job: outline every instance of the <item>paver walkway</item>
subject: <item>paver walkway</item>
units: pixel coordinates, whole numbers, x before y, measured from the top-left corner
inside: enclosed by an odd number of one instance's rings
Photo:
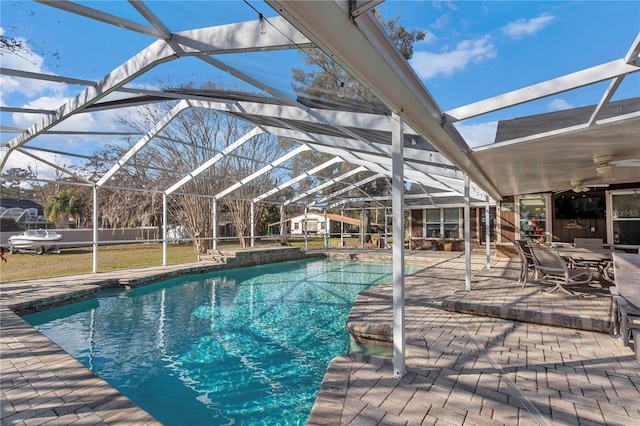
[[[345,425],[527,425],[531,424],[576,425],[640,425],[640,366],[631,350],[606,332],[590,331],[467,314],[441,309],[444,303],[452,309],[457,305],[467,308],[487,303],[486,311],[491,311],[491,305],[509,304],[502,312],[515,314],[535,308],[557,311],[559,318],[584,318],[593,314],[595,322],[607,321],[609,302],[607,295],[579,297],[540,293],[541,288],[534,285],[522,289],[517,283],[519,263],[509,259],[498,259],[490,270],[482,270],[485,258],[473,256],[472,266],[475,272],[471,293],[464,291],[464,258],[449,259],[406,278],[406,375],[400,380],[394,379],[392,361],[381,357],[361,355],[346,355],[335,358],[329,366],[308,424]],[[348,327],[353,330],[388,330],[392,320],[392,292],[389,285],[381,285],[360,295],[348,320]],[[574,326],[589,322],[572,320]]]
[[[493,311],[490,307],[508,303],[515,309],[501,310],[508,313],[537,308],[555,310],[566,318],[592,318],[606,327],[608,300],[604,297],[573,299],[548,295],[541,299],[537,288],[533,286],[522,289],[516,284],[519,265],[509,260],[499,259],[489,271],[483,270],[485,256],[473,256],[474,291],[464,292],[464,258],[458,254],[409,252],[407,262],[421,262],[430,266],[406,280],[407,374],[400,380],[393,379],[391,359],[363,355],[339,356],[330,364],[308,424],[352,425],[475,424],[599,424],[640,425],[640,367],[631,349],[606,333],[520,322],[448,311],[442,308]],[[67,299],[91,297],[108,280],[129,280],[152,281],[159,274],[184,274],[204,266],[200,263],[168,267],[2,284],[0,315],[1,425],[64,424],[157,424],[156,420],[120,394],[16,315],[11,309],[29,310],[29,306],[52,303],[64,303]],[[382,285],[363,293],[357,300],[349,320],[349,328],[388,330],[392,315],[390,285]],[[341,251],[342,256],[385,258],[384,251]],[[585,326],[589,321],[570,320],[576,325]]]

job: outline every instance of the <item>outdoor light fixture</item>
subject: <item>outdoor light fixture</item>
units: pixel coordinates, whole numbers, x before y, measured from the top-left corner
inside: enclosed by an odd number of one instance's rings
[[[346,93],[346,89],[344,83],[345,82],[341,82],[339,89],[337,93],[338,97],[342,98],[344,97]]]
[[[263,35],[266,33],[266,22],[262,14],[260,12],[259,16],[258,29],[260,34]]]

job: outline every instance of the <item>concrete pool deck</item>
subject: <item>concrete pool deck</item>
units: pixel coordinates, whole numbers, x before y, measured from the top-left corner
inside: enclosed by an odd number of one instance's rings
[[[493,259],[492,269],[485,270],[485,255],[472,255],[474,274],[471,293],[464,291],[464,259],[460,253],[409,251],[405,257],[406,263],[423,263],[426,269],[406,278],[406,348],[407,374],[400,380],[393,379],[391,360],[374,356],[346,355],[335,358],[328,368],[308,424],[382,424],[386,425],[441,424],[640,424],[640,367],[631,349],[605,332],[583,330],[579,327],[607,326],[610,299],[597,288],[584,298],[556,294],[542,295],[538,286],[531,284],[523,289],[517,285],[518,261],[509,259]],[[2,283],[0,298],[1,413],[0,424],[160,424],[153,417],[127,399],[15,314],[14,309],[29,311],[29,304],[65,303],[68,298],[92,298],[103,280],[132,280],[135,275],[147,283],[159,274],[176,276],[220,267],[198,263],[50,279]],[[390,288],[388,284],[361,293],[348,320],[350,329],[376,330],[384,336],[392,317]],[[337,249],[327,253],[331,256],[389,261],[390,251]],[[516,315],[566,324],[562,327],[460,313],[456,311]],[[544,315],[530,315],[538,308]],[[511,309],[494,309],[507,304]]]

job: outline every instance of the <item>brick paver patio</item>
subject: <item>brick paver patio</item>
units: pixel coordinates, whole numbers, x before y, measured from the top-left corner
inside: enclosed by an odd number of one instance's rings
[[[406,279],[407,373],[400,381],[393,378],[391,359],[365,355],[345,355],[335,358],[328,369],[308,423],[337,425],[500,424],[597,424],[640,425],[640,368],[632,350],[608,334],[609,297],[596,287],[586,297],[569,297],[557,294],[543,295],[534,283],[522,289],[516,284],[519,265],[510,259],[497,259],[490,270],[483,269],[485,256],[473,256],[473,291],[464,292],[464,259],[458,254],[408,252],[406,262],[423,262],[428,268]],[[11,283],[2,283],[0,321],[1,424],[6,425],[65,424],[157,424],[156,420],[56,346],[13,312],[90,297],[108,280],[135,283],[136,274],[144,284],[165,273],[172,275],[188,273],[203,267],[202,262],[195,264]],[[356,333],[373,331],[375,339],[390,339],[392,288],[388,283],[362,293],[357,300],[347,326]],[[339,251],[348,257],[384,259],[390,251]],[[515,316],[541,323],[514,321]],[[482,317],[462,312],[483,313]]]
[[[462,257],[447,260],[406,278],[406,374],[401,380],[393,379],[393,365],[391,359],[364,355],[345,355],[335,358],[329,366],[308,424],[345,425],[523,425],[536,424],[597,425],[640,425],[640,367],[631,349],[622,345],[620,339],[608,335],[610,301],[606,291],[598,286],[583,288],[585,295],[544,294],[542,285],[530,284],[523,289],[517,283],[519,264],[517,260],[497,259],[490,270],[484,269],[484,256],[473,256],[472,268],[475,272],[470,293],[464,290],[464,261]],[[391,339],[392,310],[390,285],[382,285],[360,294],[347,323],[350,330],[380,339]],[[455,312],[457,310],[495,316],[484,316]]]

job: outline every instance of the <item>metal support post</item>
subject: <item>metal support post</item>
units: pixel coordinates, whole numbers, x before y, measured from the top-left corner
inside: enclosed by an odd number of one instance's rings
[[[308,229],[307,224],[308,208],[309,207],[305,206],[304,211],[303,234],[304,232],[304,249],[308,251],[308,240],[307,233]]]
[[[250,209],[250,223],[251,247],[254,248],[255,246],[255,202],[251,200]]]
[[[470,236],[470,184],[468,175],[464,174],[464,234],[465,256],[465,290],[471,290],[471,259]]]
[[[365,208],[362,208],[360,214],[360,248],[364,248],[365,241],[366,235],[365,236],[366,231],[363,220]]]
[[[167,266],[167,227],[168,213],[167,198],[167,194],[163,192],[163,210],[162,233],[162,248],[163,246],[162,255],[162,262],[163,266]]]
[[[92,250],[92,269],[93,273],[98,273],[98,187],[94,185],[93,190],[93,227]]]
[[[393,345],[394,349],[393,358],[394,378],[399,379],[406,375],[405,352],[405,317],[404,272],[404,171],[403,122],[401,118],[394,113],[392,119],[392,178],[393,250],[392,254],[393,262]]]
[[[486,268],[490,270],[491,264],[491,258],[490,235],[491,228],[490,223],[490,207],[489,196],[487,193],[486,197],[485,214],[485,224],[486,246]]]
[[[212,218],[212,230],[213,246],[213,250],[217,250],[217,233],[218,229],[217,220],[217,199],[213,197]]]
[[[325,207],[324,212],[324,224],[325,222],[324,228],[325,226],[324,233],[324,242],[323,246],[325,250],[329,248],[329,240],[330,224],[328,220],[327,214],[327,210]]]
[[[341,211],[341,226],[340,243],[341,247],[344,247],[344,205],[343,208]]]
[[[384,247],[387,248],[388,246],[387,242],[388,240],[388,212],[386,207],[384,210],[384,235],[385,233]]]
[[[281,245],[284,245],[284,222],[285,224],[284,217],[284,206],[282,203],[280,206],[280,239]]]

